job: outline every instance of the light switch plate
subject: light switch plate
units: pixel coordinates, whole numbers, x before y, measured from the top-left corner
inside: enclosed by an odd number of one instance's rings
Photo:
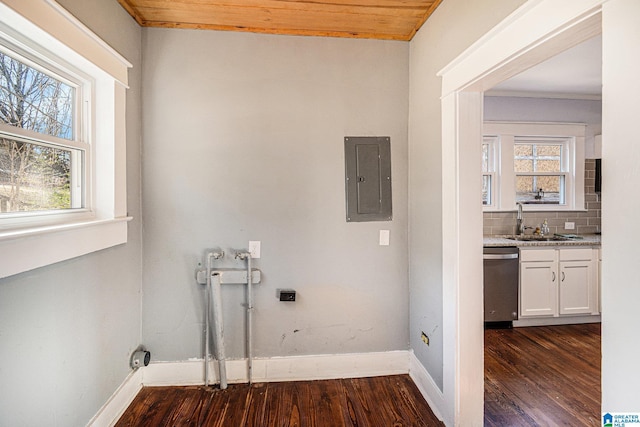
[[[388,230],[380,230],[379,235],[379,245],[382,246],[388,246],[390,241],[390,231]]]
[[[249,241],[249,251],[251,255],[251,258],[256,259],[260,258],[261,254],[261,242],[259,241]]]

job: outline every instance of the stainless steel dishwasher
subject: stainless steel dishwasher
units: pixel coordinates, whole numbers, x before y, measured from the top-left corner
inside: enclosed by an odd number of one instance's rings
[[[484,321],[487,326],[512,326],[511,322],[518,319],[519,260],[519,252],[517,247],[485,247],[483,251],[484,286]]]

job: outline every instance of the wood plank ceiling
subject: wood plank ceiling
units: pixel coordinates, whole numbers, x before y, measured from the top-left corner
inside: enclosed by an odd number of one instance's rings
[[[155,27],[221,30],[266,33],[275,34],[399,40],[409,41],[417,31],[443,0],[117,0],[141,26]]]

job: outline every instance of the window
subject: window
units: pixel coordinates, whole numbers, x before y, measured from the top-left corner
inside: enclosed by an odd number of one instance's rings
[[[565,158],[570,150],[565,148],[569,145],[561,141],[553,142],[541,138],[535,139],[517,138],[514,145],[514,168],[516,183],[516,201],[525,204],[545,204],[566,205],[566,187],[565,183],[569,180]]]
[[[6,0],[0,3],[0,258],[0,278],[64,260],[127,242],[125,151],[125,96],[129,63],[54,1],[30,2]]]
[[[527,210],[584,210],[584,141],[585,125],[579,124],[544,123],[493,123],[485,123],[483,143],[483,202],[484,210],[506,211],[515,209],[517,202],[527,206]],[[492,158],[497,166],[490,167]],[[502,153],[501,157],[494,153]]]
[[[494,206],[496,195],[495,186],[496,188],[496,179],[495,175],[496,169],[496,155],[497,137],[484,137],[482,147],[482,169],[483,173],[482,194],[483,206]]]
[[[2,228],[7,228],[7,218],[15,218],[26,212],[61,212],[85,207],[83,165],[86,153],[90,147],[78,130],[79,116],[78,100],[81,94],[80,85],[39,66],[13,52],[0,39],[0,218],[5,220]]]

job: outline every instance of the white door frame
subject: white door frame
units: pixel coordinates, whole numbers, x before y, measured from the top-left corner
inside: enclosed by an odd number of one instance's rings
[[[481,166],[480,157],[483,91],[581,42],[601,33],[601,7],[605,0],[530,0],[522,6],[464,52],[439,73],[442,78],[442,94],[443,248],[443,328],[444,334],[443,375],[443,389],[445,408],[440,408],[446,422],[458,426],[483,426],[483,381],[482,245]]]

